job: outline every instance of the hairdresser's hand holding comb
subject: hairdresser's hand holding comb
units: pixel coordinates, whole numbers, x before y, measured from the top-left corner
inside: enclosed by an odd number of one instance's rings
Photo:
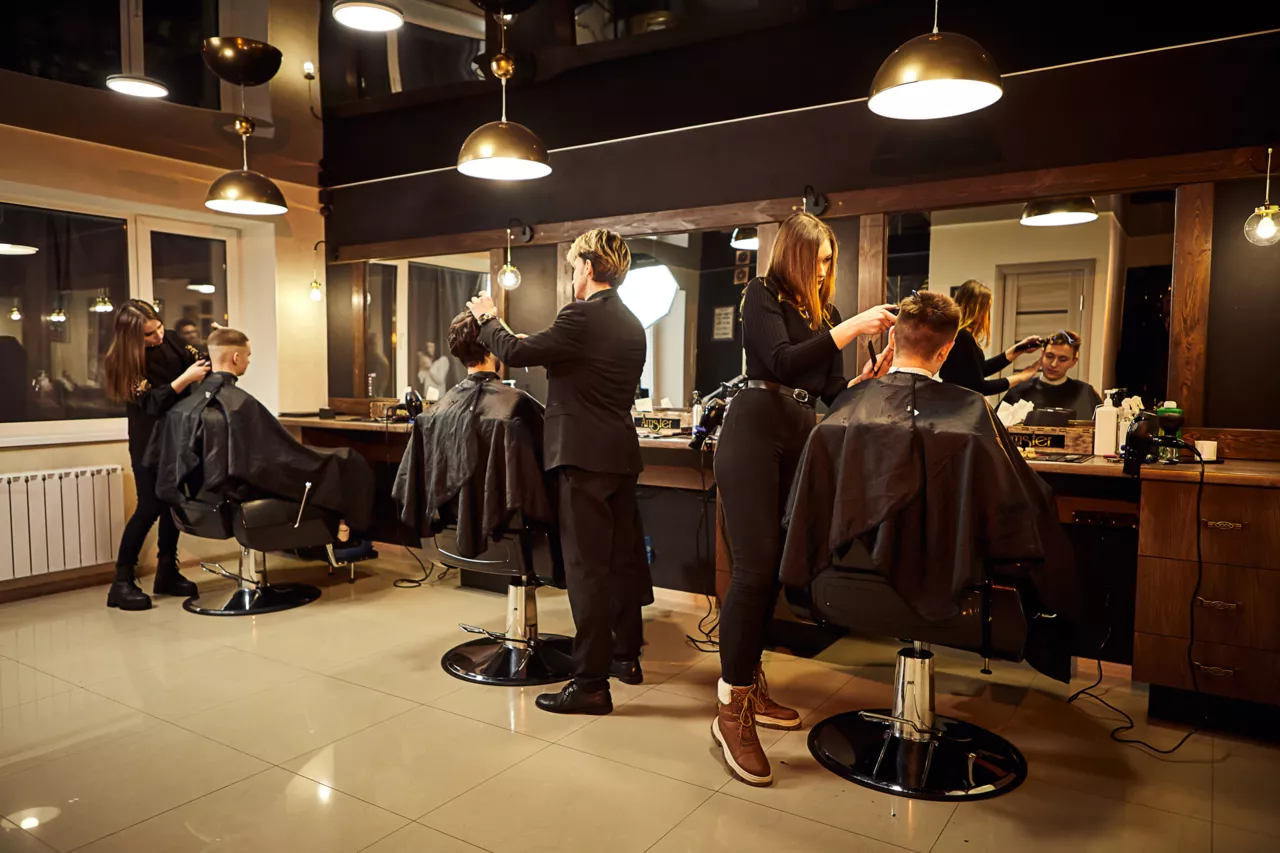
[[[890,312],[891,305],[880,305],[862,312],[840,323],[831,330],[831,334],[838,348],[843,349],[860,336],[877,335],[892,327],[896,320],[895,315]]]

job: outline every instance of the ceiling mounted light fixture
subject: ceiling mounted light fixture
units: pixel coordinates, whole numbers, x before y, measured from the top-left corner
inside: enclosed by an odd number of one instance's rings
[[[282,192],[269,178],[248,168],[247,143],[256,126],[254,120],[245,114],[245,87],[261,85],[272,79],[278,71],[282,60],[282,53],[272,45],[250,39],[227,37],[216,37],[205,40],[202,51],[206,65],[220,78],[241,88],[241,114],[235,121],[235,129],[242,139],[242,169],[226,173],[210,184],[204,206],[217,211],[237,215],[261,216],[285,214],[288,208]]]
[[[956,33],[940,32],[938,28],[938,0],[935,0],[935,19],[932,33],[914,38],[901,46],[883,62],[873,81],[868,106],[875,113],[890,118],[909,120],[924,120],[955,116],[983,109],[1001,98],[1003,90],[999,72],[987,51],[974,40]]]
[[[144,50],[142,20],[142,10],[143,0],[128,0],[129,19],[125,27],[121,73],[108,76],[105,82],[107,87],[116,92],[129,96],[152,99],[168,97],[169,91],[164,83],[144,75]]]
[[[730,242],[731,247],[738,250],[754,251],[758,251],[759,247],[759,241],[758,232],[755,227],[743,227],[734,229]]]
[[[486,124],[472,132],[461,148],[457,164],[458,171],[468,176],[491,180],[530,180],[544,177],[552,172],[547,149],[538,136],[525,126],[507,120],[506,96],[508,80],[514,75],[515,60],[506,53],[506,20],[499,16],[502,41],[500,52],[492,58],[490,65],[492,72],[501,80],[502,96],[501,121]]]
[[[1099,219],[1095,200],[1089,195],[1064,199],[1035,200],[1025,203],[1020,222],[1024,226],[1043,227],[1066,226],[1086,223]]]
[[[335,20],[347,27],[368,32],[388,32],[401,28],[404,23],[404,14],[398,6],[385,0],[339,0],[333,4],[332,13]]]
[[[215,285],[207,283],[201,284],[188,284],[186,289],[202,294],[209,295],[216,293],[217,289]]]
[[[1272,150],[1269,146],[1267,150],[1267,166],[1264,202],[1247,220],[1244,227],[1244,233],[1249,242],[1262,246],[1268,246],[1280,242],[1280,207],[1270,203],[1269,192]]]
[[[6,243],[0,243],[0,255],[18,256],[35,254],[39,251],[37,247],[27,245]]]

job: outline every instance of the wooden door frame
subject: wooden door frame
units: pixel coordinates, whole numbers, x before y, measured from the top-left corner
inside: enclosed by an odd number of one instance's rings
[[[1084,268],[1088,271],[1083,293],[1083,305],[1080,311],[1082,322],[1090,322],[1089,333],[1080,332],[1088,341],[1093,333],[1091,325],[1097,272],[1097,258],[1080,258],[1071,260],[1002,264],[996,265],[996,281],[999,288],[1000,302],[1003,315],[1008,309],[1006,276],[1043,272],[1073,272]],[[1079,373],[1085,374],[1086,382],[1090,363],[1089,352],[1087,346],[1081,346],[1084,352],[1079,365]],[[999,341],[994,340],[994,333],[992,343],[1002,351],[1008,347],[1003,337],[1004,315],[1000,318],[1001,326],[1001,335]]]

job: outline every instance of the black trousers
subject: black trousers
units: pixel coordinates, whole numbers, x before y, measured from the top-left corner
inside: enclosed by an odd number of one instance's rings
[[[648,579],[636,493],[637,476],[599,473],[567,466],[557,469],[559,519],[569,599],[576,630],[574,645],[574,681],[585,690],[594,691],[606,688],[611,660],[638,660],[643,642],[641,599]]]
[[[158,551],[161,559],[177,556],[179,533],[169,508],[156,497],[156,471],[135,462],[133,466],[137,493],[137,507],[125,527],[119,547],[117,560],[118,578],[126,568],[131,578],[133,569],[137,565],[144,542],[153,525],[159,522],[158,541]]]
[[[815,410],[773,391],[749,388],[736,396],[730,405],[715,453],[714,469],[721,498],[732,561],[732,577],[719,622],[719,645],[723,680],[734,686],[750,686],[763,649],[763,636],[781,587],[778,578],[783,540],[782,516],[804,445],[815,424]]]

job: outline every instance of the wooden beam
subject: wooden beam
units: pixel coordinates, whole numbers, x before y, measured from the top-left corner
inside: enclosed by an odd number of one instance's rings
[[[1082,194],[1107,194],[1258,176],[1259,149],[1249,148],[1104,163],[987,176],[828,193],[830,205],[825,219],[876,213],[928,211]],[[626,236],[684,232],[782,221],[794,211],[796,198],[786,198],[634,214],[537,225],[533,244],[566,242],[592,227],[608,228]],[[342,246],[334,250],[340,262],[374,259],[397,259],[486,250],[505,245],[505,228],[484,231]]]
[[[1202,425],[1204,403],[1212,245],[1214,187],[1211,182],[1180,186],[1177,191],[1175,209],[1174,255],[1168,363],[1168,398],[1177,402],[1182,410],[1186,426]]]

